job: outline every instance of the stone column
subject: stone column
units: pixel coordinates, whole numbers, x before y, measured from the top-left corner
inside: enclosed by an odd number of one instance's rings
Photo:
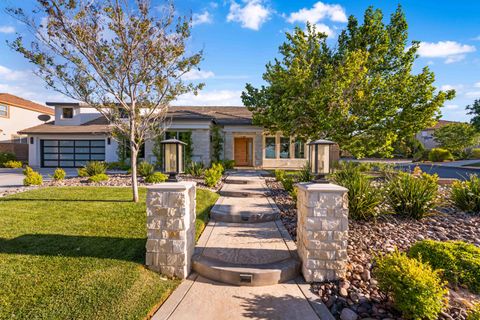
[[[147,232],[146,255],[146,265],[150,269],[170,277],[176,277],[182,279],[186,278],[190,272],[191,268],[191,258],[194,250],[195,242],[195,226],[196,186],[196,182],[184,182],[168,183],[169,182],[155,185],[147,188]]]
[[[302,273],[307,282],[334,280],[345,276],[347,257],[348,223],[348,189],[332,184],[310,183],[299,183],[298,187],[297,200],[297,242],[298,252],[302,262]]]

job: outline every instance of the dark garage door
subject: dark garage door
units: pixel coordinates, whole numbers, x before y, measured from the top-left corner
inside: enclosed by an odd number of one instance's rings
[[[80,167],[85,166],[86,162],[94,160],[99,161],[105,161],[105,140],[41,140],[41,167],[59,167],[63,168],[74,167]]]

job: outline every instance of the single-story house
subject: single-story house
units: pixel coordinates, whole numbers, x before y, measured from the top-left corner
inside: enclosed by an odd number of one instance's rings
[[[246,107],[226,107],[174,106],[169,108],[167,118],[170,124],[167,133],[169,137],[179,135],[183,132],[191,132],[192,150],[191,157],[193,161],[202,162],[208,167],[212,159],[212,127],[219,126],[223,140],[223,148],[221,156],[226,160],[235,160],[235,166],[267,169],[274,168],[298,169],[304,166],[307,161],[306,142],[294,137],[284,136],[280,133],[270,134],[261,127],[253,125],[251,112]],[[100,160],[110,162],[118,161],[118,155],[119,143],[110,136],[111,129],[106,119],[93,109],[85,105],[77,103],[46,103],[55,108],[55,120],[50,122],[22,130],[19,133],[29,135],[29,164],[33,167],[80,167],[90,160]],[[153,152],[153,141],[146,141],[143,152],[143,157],[150,162],[157,161]]]
[[[456,123],[460,122],[444,120],[440,120],[433,126],[420,131],[416,135],[417,140],[421,142],[423,145],[425,149],[429,150],[438,147],[438,143],[435,141],[434,136],[434,132],[438,129],[450,124]]]

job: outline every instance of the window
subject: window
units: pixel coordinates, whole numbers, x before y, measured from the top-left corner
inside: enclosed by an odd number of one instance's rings
[[[266,137],[265,140],[265,158],[270,159],[274,159],[276,158],[275,149],[275,137]]]
[[[9,106],[5,105],[0,105],[0,117],[9,117]]]
[[[304,159],[305,157],[305,144],[303,140],[298,138],[297,138],[294,143],[294,155],[296,159]]]
[[[72,119],[73,117],[73,108],[63,108],[62,111],[62,118],[65,119]]]
[[[23,136],[15,134],[13,134],[12,133],[11,138],[12,143],[17,144],[27,144],[28,142],[27,136]]]
[[[290,158],[290,138],[288,137],[281,137],[280,140],[280,158],[283,159]]]

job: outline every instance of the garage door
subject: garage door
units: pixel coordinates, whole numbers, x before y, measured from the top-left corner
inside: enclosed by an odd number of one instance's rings
[[[72,167],[83,167],[87,162],[92,160],[101,161],[105,160],[105,140],[41,140],[41,163],[42,167],[59,167],[63,168]]]

